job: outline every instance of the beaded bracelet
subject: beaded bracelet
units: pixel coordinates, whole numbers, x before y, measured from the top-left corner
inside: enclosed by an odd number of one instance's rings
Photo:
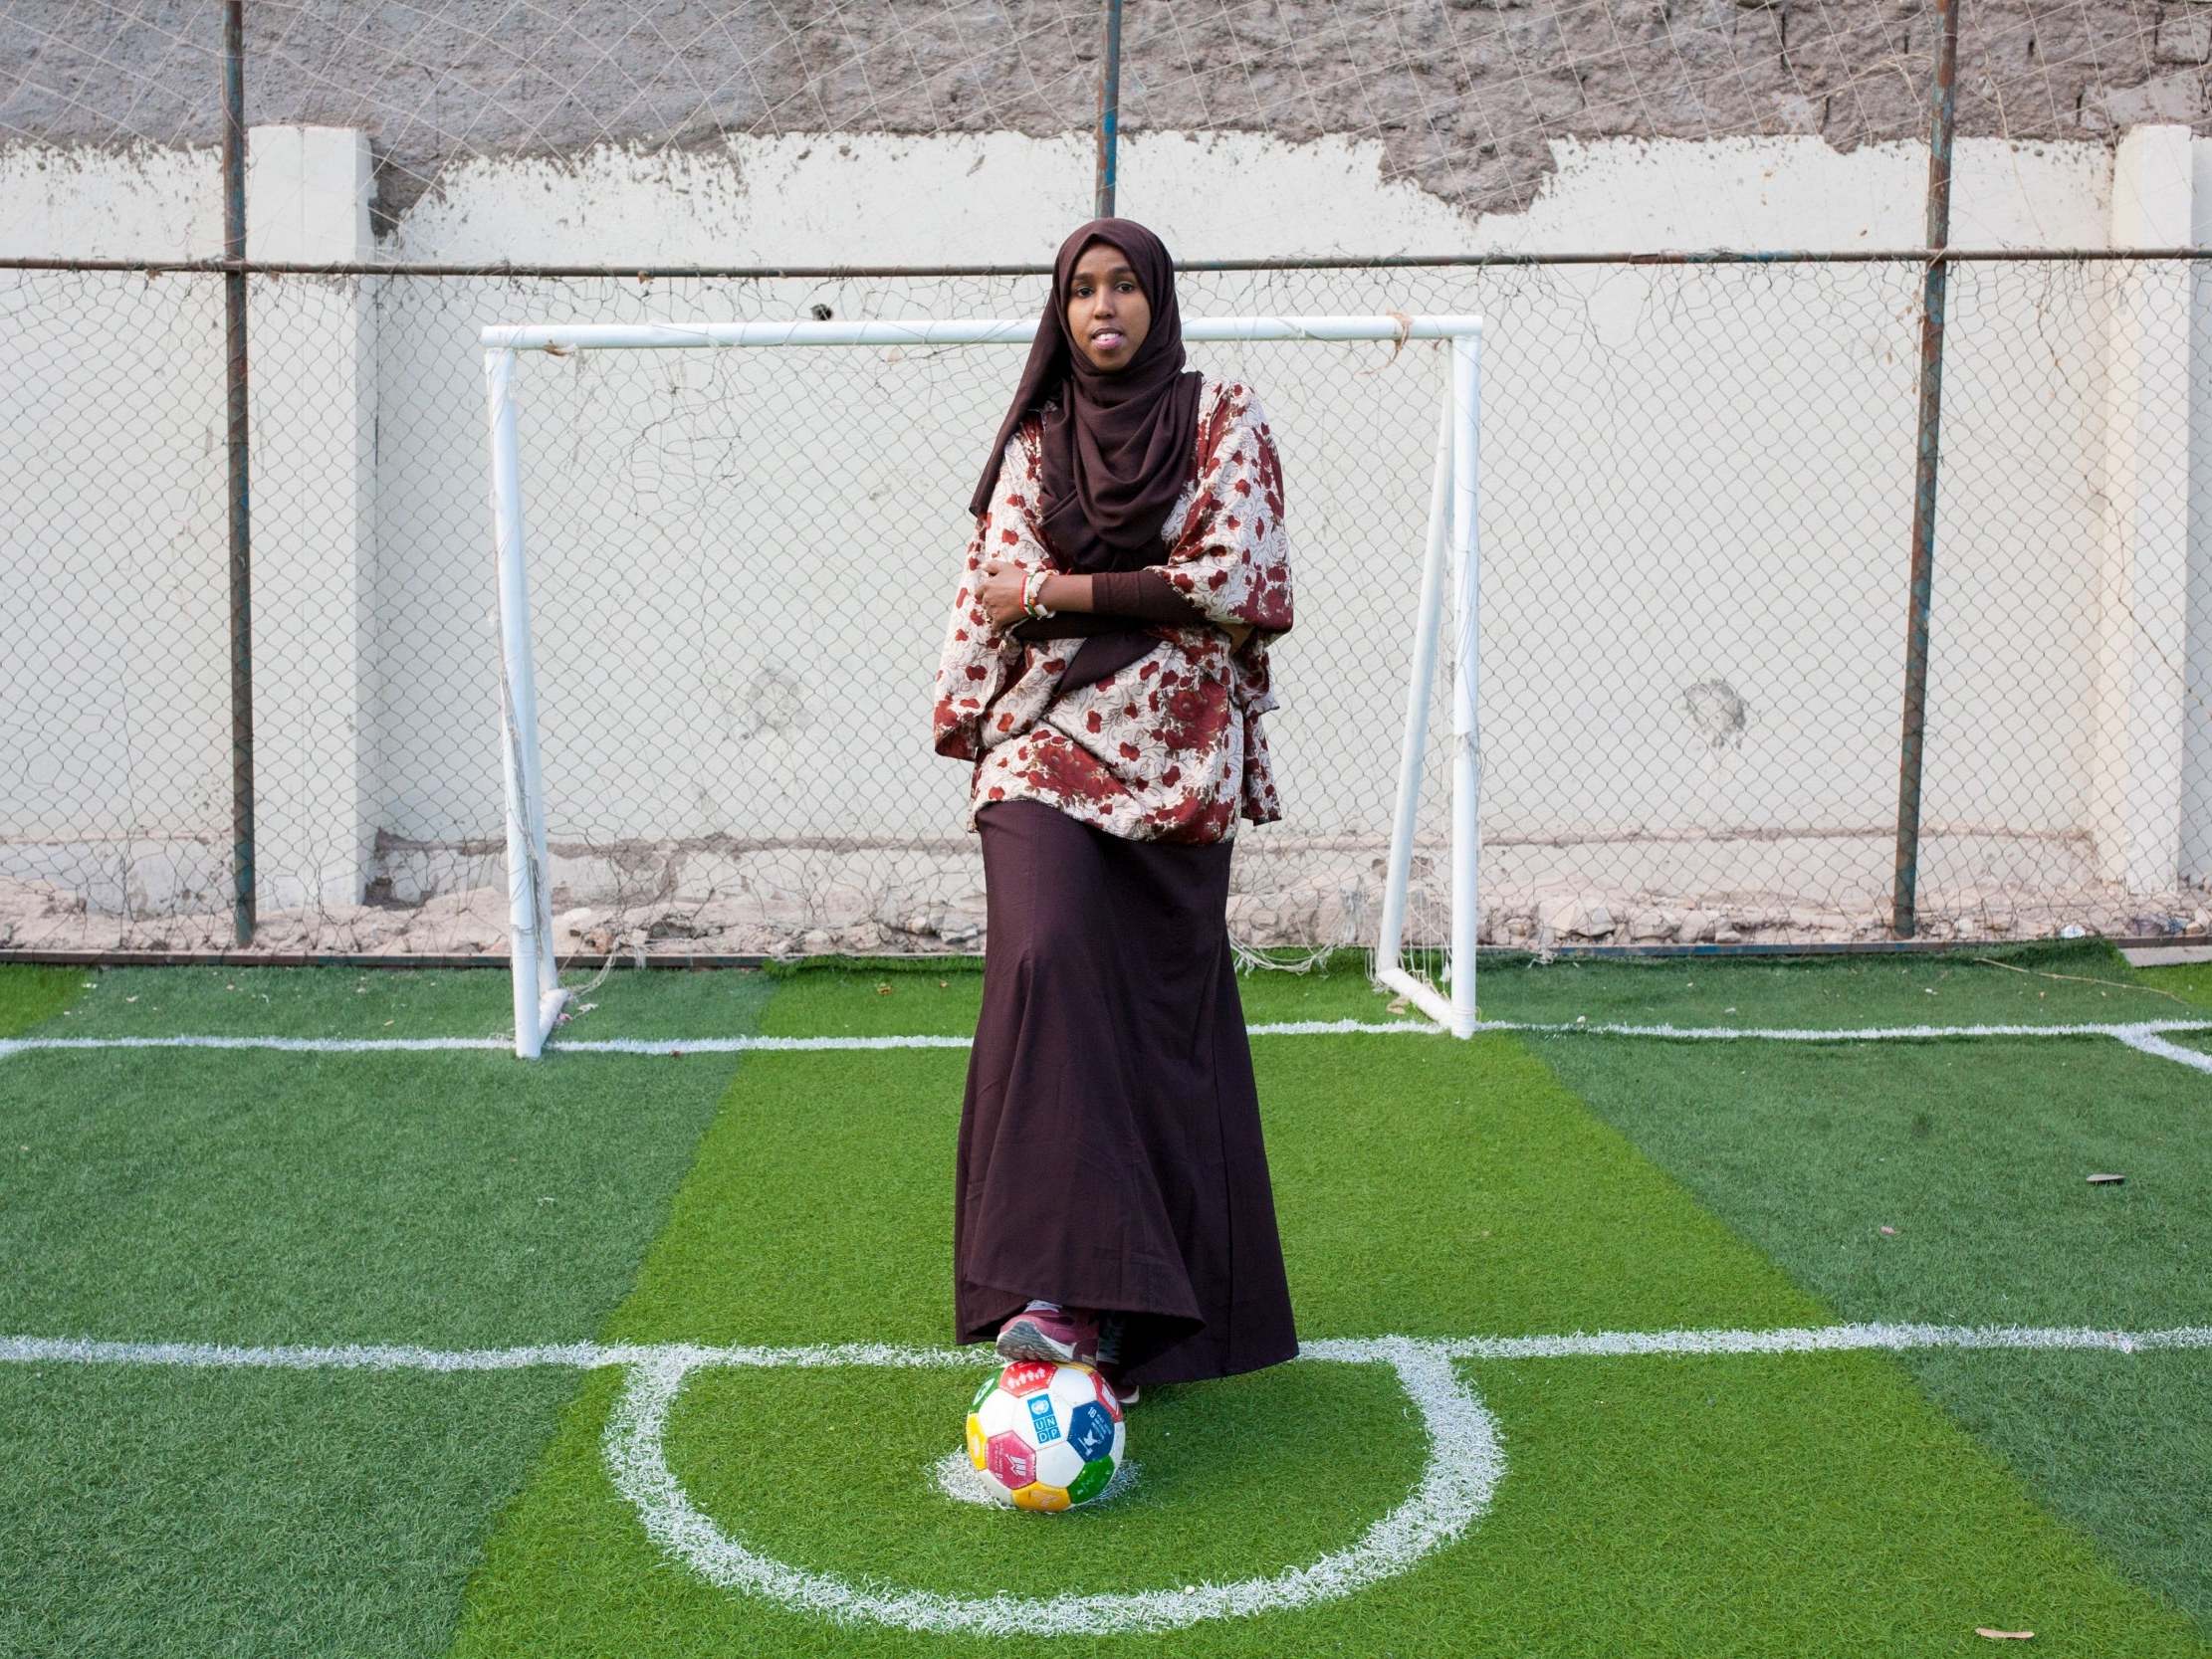
[[[1056,614],[1055,609],[1042,604],[1040,596],[1042,584],[1053,572],[1045,566],[1039,565],[1031,570],[1024,580],[1021,599],[1024,615],[1032,619],[1048,618]]]

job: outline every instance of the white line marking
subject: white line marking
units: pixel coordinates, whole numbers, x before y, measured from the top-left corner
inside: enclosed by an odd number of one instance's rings
[[[673,1364],[688,1368],[821,1368],[856,1367],[957,1369],[996,1364],[988,1347],[926,1348],[872,1344],[788,1346],[610,1345],[583,1343],[454,1350],[400,1345],[249,1346],[173,1342],[151,1343],[0,1335],[0,1363],[137,1364],[217,1368],[415,1370],[438,1373],[552,1367],[581,1369]],[[2136,1352],[2166,1349],[2212,1349],[2212,1325],[2133,1330],[2080,1327],[1980,1327],[1897,1323],[1859,1323],[1807,1328],[1678,1330],[1443,1339],[1389,1337],[1350,1340],[1357,1346],[1413,1344],[1438,1348],[1455,1358],[1514,1359],[1798,1353],[1932,1348],[1998,1348]],[[1303,1357],[1338,1358],[1342,1340],[1325,1339],[1304,1345]]]
[[[248,1035],[244,1036],[191,1036],[65,1038],[28,1038],[0,1040],[0,1060],[18,1052],[116,1049],[164,1049],[265,1050],[302,1053],[429,1052],[456,1050],[512,1051],[513,1037],[464,1038],[458,1037],[366,1039],[306,1038]]]
[[[472,1350],[443,1350],[404,1346],[239,1347],[183,1343],[142,1344],[85,1339],[48,1339],[0,1336],[0,1362],[68,1362],[197,1366],[219,1368],[413,1370],[459,1372],[551,1367],[583,1369],[675,1363],[689,1366],[825,1368],[863,1366],[951,1369],[992,1363],[990,1348],[928,1348],[869,1344],[786,1347],[568,1344]]]
[[[1266,1578],[1120,1593],[970,1597],[845,1580],[758,1555],[693,1506],[665,1461],[667,1415],[689,1372],[703,1368],[871,1366],[952,1369],[996,1363],[988,1350],[847,1344],[793,1347],[569,1344],[473,1350],[443,1350],[397,1345],[244,1347],[0,1336],[0,1362],[449,1372],[626,1366],[630,1378],[602,1436],[610,1474],[655,1542],[712,1581],[838,1620],[876,1622],[919,1631],[1057,1634],[1172,1629],[1215,1618],[1247,1616],[1342,1597],[1409,1567],[1454,1539],[1485,1511],[1504,1464],[1494,1420],[1452,1368],[1453,1361],[1780,1354],[1934,1348],[2103,1351],[2212,1350],[2212,1325],[2128,1331],[2079,1327],[1975,1327],[1873,1323],[1790,1329],[1621,1332],[1502,1338],[1320,1340],[1302,1346],[1302,1360],[1393,1364],[1430,1437],[1430,1457],[1417,1491],[1347,1548]]]
[[[1664,1023],[1648,1025],[1569,1023],[1482,1022],[1479,1029],[1529,1031],[1543,1033],[1585,1033],[1675,1040],[1756,1040],[1794,1042],[1858,1042],[1939,1040],[1951,1038],[2123,1036],[2128,1033],[2155,1031],[2192,1031],[2212,1029],[2212,1020],[2170,1019],[2130,1023],[1979,1024],[1956,1026],[1915,1025],[1843,1028],[1765,1028],[1680,1026]]]
[[[563,1052],[641,1055],[766,1051],[873,1050],[907,1048],[967,1049],[972,1045],[972,1038],[948,1035],[889,1035],[870,1037],[735,1037],[698,1040],[672,1039],[554,1039],[548,1044]],[[1253,1036],[1345,1034],[1359,1032],[1438,1035],[1443,1028],[1427,1021],[1361,1022],[1350,1018],[1331,1021],[1302,1021],[1247,1024],[1247,1034]]]
[[[2124,1044],[2143,1053],[2182,1064],[2201,1071],[2212,1072],[2212,1055],[2166,1041],[2152,1033],[2156,1029],[2181,1029],[2171,1025],[2160,1026],[2140,1025],[2116,1030],[2113,1035]]]
[[[1637,1332],[1445,1340],[1441,1345],[1454,1358],[1514,1359],[1663,1355],[1705,1356],[1931,1349],[2091,1350],[2129,1353],[2162,1350],[2212,1349],[2212,1325],[2131,1332],[2087,1328],[1984,1327],[1872,1323],[1796,1329]]]
[[[1456,1537],[1485,1510],[1504,1465],[1494,1421],[1438,1345],[1388,1338],[1367,1342],[1317,1342],[1302,1348],[1304,1359],[1392,1364],[1419,1414],[1430,1443],[1430,1456],[1416,1490],[1348,1547],[1269,1577],[1123,1592],[1066,1593],[1049,1597],[970,1596],[855,1581],[790,1565],[753,1552],[693,1506],[665,1460],[666,1419],[690,1368],[680,1361],[636,1366],[607,1424],[603,1444],[610,1474],[656,1544],[713,1582],[845,1623],[869,1622],[922,1632],[991,1635],[1078,1635],[1177,1629],[1215,1618],[1247,1616],[1338,1599],[1408,1568]]]
[[[20,1052],[137,1049],[273,1050],[281,1052],[350,1054],[356,1053],[470,1051],[511,1052],[513,1036],[354,1039],[177,1035],[171,1036],[58,1037],[0,1039],[0,1060]],[[841,1037],[747,1036],[658,1039],[564,1039],[555,1034],[547,1044],[548,1052],[649,1056],[765,1052],[846,1051],[898,1049],[967,1049],[973,1045],[970,1037],[928,1034]],[[1427,1021],[1363,1022],[1347,1018],[1333,1021],[1296,1021],[1247,1025],[1252,1036],[1345,1034],[1359,1032],[1438,1035],[1442,1028]]]
[[[2212,1057],[2158,1040],[2156,1033],[2212,1031],[2212,1019],[2165,1019],[2139,1022],[1881,1026],[1827,1029],[1683,1026],[1666,1024],[1481,1021],[1476,1031],[1617,1036],[1664,1040],[1767,1041],[1821,1043],[1912,1041],[1997,1037],[2110,1037],[2150,1054],[2212,1071]],[[29,1038],[0,1040],[0,1060],[19,1052],[117,1049],[181,1049],[268,1050],[303,1053],[350,1053],[512,1050],[512,1037],[355,1039],[243,1036]],[[862,1037],[790,1037],[761,1036],[658,1039],[551,1039],[548,1053],[665,1056],[751,1052],[970,1048],[968,1037],[917,1034]],[[1245,1027],[1250,1036],[1299,1036],[1362,1033],[1443,1036],[1443,1028],[1430,1021],[1365,1022],[1343,1019],[1252,1024]]]

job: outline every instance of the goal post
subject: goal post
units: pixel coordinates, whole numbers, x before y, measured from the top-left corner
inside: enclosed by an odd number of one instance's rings
[[[492,460],[491,483],[501,643],[500,692],[512,974],[516,1053],[523,1058],[536,1058],[561,1011],[567,993],[559,987],[553,942],[549,864],[522,496],[517,407],[513,387],[518,358],[514,349],[487,350],[485,358]]]
[[[1187,342],[1447,341],[1413,657],[1374,975],[1460,1038],[1475,1032],[1479,764],[1477,710],[1479,317],[1388,314],[1224,317],[1189,320],[1182,329]],[[558,984],[552,916],[553,888],[539,732],[516,385],[521,352],[647,351],[782,346],[877,347],[1030,344],[1037,325],[1033,319],[837,320],[500,324],[481,328],[489,409],[491,480],[501,643],[501,727],[516,1054],[535,1059],[560,1016],[567,994]],[[1449,891],[1450,916],[1443,970],[1447,996],[1408,969],[1404,951],[1416,819],[1429,740],[1429,711],[1445,611],[1444,565],[1452,570]]]
[[[1441,401],[1395,807],[1374,977],[1404,995],[1461,1038],[1475,1030],[1479,768],[1477,681],[1479,640],[1476,452],[1479,332],[1454,337],[1446,396]],[[1451,990],[1446,999],[1405,967],[1403,952],[1415,836],[1443,604],[1443,568],[1448,550],[1453,572],[1453,687],[1450,761],[1450,928],[1443,975]]]

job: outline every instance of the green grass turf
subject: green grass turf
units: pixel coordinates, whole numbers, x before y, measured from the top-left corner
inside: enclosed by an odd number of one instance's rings
[[[1931,1414],[1888,1360],[1557,1361],[1468,1367],[1505,1421],[1513,1465],[1494,1514],[1447,1555],[1335,1609],[1112,1645],[1152,1651],[1813,1651],[1977,1649],[1970,1624],[2045,1621],[2038,1651],[2191,1651],[2185,1628],[2123,1589],[1962,1435]],[[602,1528],[617,1550],[612,1572],[547,1584],[548,1651],[689,1649],[707,1627],[732,1651],[863,1651],[963,1645],[839,1631],[729,1598],[644,1554],[596,1468],[610,1377],[221,1376],[44,1367],[0,1370],[9,1417],[0,1651],[425,1651],[452,1617],[452,1585],[560,1398],[570,1401],[537,1478],[497,1536],[502,1544],[552,1504],[582,1537]],[[1506,1039],[1259,1039],[1287,1247],[1306,1334],[1781,1322],[1826,1318],[1554,1089],[1534,1089]],[[630,1299],[604,1330],[756,1341],[844,1339],[848,1318],[905,1341],[942,1342],[949,1145],[965,1053],[757,1057],[731,1094]],[[1155,1395],[1135,1424],[1146,1480],[1122,1505],[1076,1522],[1113,1538],[1125,1572],[1171,1565],[1201,1546],[1255,1570],[1353,1536],[1404,1479],[1412,1434],[1362,1428],[1378,1378],[1362,1369],[1312,1365]],[[800,1560],[842,1571],[879,1558],[916,1582],[971,1583],[979,1551],[1019,1537],[1040,1579],[1093,1561],[1068,1526],[960,1510],[922,1489],[939,1425],[910,1402],[876,1458],[832,1446],[839,1506],[760,1475],[756,1432],[788,1459],[786,1424],[816,1420],[822,1376],[700,1376],[675,1415],[675,1461],[710,1510]],[[341,1036],[501,1033],[508,1017],[501,973],[59,972],[45,976],[45,1033],[260,1031]],[[776,989],[769,1030],[970,1032],[981,984],[975,973],[874,964],[862,971],[612,975],[566,1034],[664,1036],[744,1030],[747,981]],[[204,1208],[215,1259],[180,1276],[215,1309],[265,1318],[355,1309],[365,1340],[538,1340],[392,1329],[417,1309],[345,1286],[346,1262],[413,1224],[388,1213],[319,1256],[313,1231],[278,1215],[266,1242]],[[1816,1023],[1822,1003],[1768,963],[1696,963],[1718,975],[1668,1007],[1563,962],[1487,974],[1484,1015]],[[81,1113],[267,1092],[305,1076],[324,1100],[384,1059],[162,1055],[107,1073],[83,1055],[62,1062]],[[718,1090],[736,1068],[706,1056],[665,1063],[555,1056],[540,1068],[470,1054],[497,1086],[453,1096],[465,1116],[496,1115],[519,1076],[625,1099],[672,1075]],[[149,1194],[171,1221],[154,1254],[176,1260],[177,1184],[212,1164],[243,1211],[265,1200],[214,1123],[75,1200],[100,1210]],[[2080,1412],[2132,1411],[2199,1362],[2188,1354],[2114,1367],[2108,1355],[1949,1355],[2065,1375]],[[1242,979],[1249,1019],[1388,1018],[1382,999],[1340,961],[1336,973]],[[2178,1008],[2068,1008],[2006,1013],[1930,1013],[1910,996],[1958,991],[1941,963],[1846,993],[1827,1019],[2124,1018]],[[1279,1445],[1237,1474],[1297,1495],[1222,1530],[1214,1460],[1238,1456],[1253,1418],[1277,1425]],[[481,1573],[461,1645],[495,1651],[530,1624],[486,1610],[536,1570],[527,1547]],[[106,1234],[79,1267],[121,1288],[124,1308],[194,1308]],[[947,1389],[946,1442],[969,1380],[930,1372],[843,1377],[855,1412]],[[2201,1525],[2122,1503],[2084,1524],[2202,1540]],[[412,1055],[352,1094],[367,1103],[442,1087]],[[2006,1451],[2040,1485],[2098,1457],[2062,1431],[2041,1446],[2055,1476]],[[2136,1480],[2170,1480],[2171,1441],[2136,1447]],[[541,1240],[514,1218],[482,1247],[529,1256]],[[1946,1540],[1993,1514],[1994,1539],[1962,1558]],[[0,1106],[27,1071],[59,1056],[0,1061]],[[0,1011],[27,1002],[20,971],[0,975]],[[2056,962],[2060,969],[2127,979],[2124,964]],[[320,1177],[312,1161],[283,1169],[276,1191]],[[459,1145],[452,1179],[484,1161],[486,1147]],[[154,1102],[132,1080],[158,1069],[169,1081]],[[93,1448],[80,1426],[129,1421]],[[1788,1521],[1786,1541],[1756,1541],[1770,1515]],[[406,1249],[451,1248],[431,1224]],[[305,1290],[283,1285],[304,1242]],[[694,1142],[680,1134],[662,1194]]]
[[[503,965],[462,969],[386,969],[207,967],[110,969],[96,974],[70,972],[75,1001],[66,1020],[48,1025],[39,1035],[77,1038],[168,1035],[277,1036],[347,1040],[441,1037],[494,1038],[513,1036],[512,981]],[[580,1038],[623,1037],[651,1039],[744,1034],[774,987],[768,974],[741,968],[715,971],[618,970],[580,1000],[559,1034]],[[562,979],[580,991],[593,975],[570,971]]]
[[[981,1006],[982,975],[979,957],[936,960],[861,960],[845,964],[834,958],[810,958],[766,969],[777,982],[776,1008],[792,1034],[829,1036],[926,1035],[972,1036]],[[1419,1021],[1418,1012],[1389,1013],[1387,995],[1368,984],[1359,952],[1340,951],[1310,972],[1260,971],[1239,973],[1236,984],[1248,1023],[1301,1020]]]
[[[2185,1017],[2188,1012],[2212,1013],[2212,963],[2192,963],[2135,970],[2136,976],[2146,984],[2163,989],[2192,1006],[2189,1010],[2175,1009],[2171,1017]],[[2212,1032],[2162,1032],[2165,1040],[2200,1053],[2212,1053]]]
[[[85,974],[73,969],[0,963],[0,1039],[19,1036],[66,1009],[85,981]]]
[[[2114,1022],[2146,1018],[2212,1017],[2212,968],[2134,970],[2105,941],[2091,939],[2003,944],[1939,954],[1717,957],[1532,958],[1483,952],[1478,979],[1479,1012],[1486,1021],[1651,1023],[1663,1019],[1679,1025],[1835,1029],[1873,1025]],[[813,1034],[971,1033],[980,1001],[980,962],[972,957],[929,962],[892,959],[841,964],[829,957],[772,966],[785,1000],[795,996],[820,1017]],[[1310,972],[1262,971],[1239,973],[1239,994],[1250,1023],[1351,1018],[1372,1021],[1422,1018],[1416,1008],[1390,1013],[1391,994],[1367,982],[1363,954],[1347,948]],[[1987,956],[2008,966],[1991,968],[1974,959]]]
[[[340,1372],[214,1372],[104,1366],[0,1365],[0,1652],[15,1656],[184,1656],[418,1655],[438,1652],[449,1638],[464,1582],[497,1507],[511,1496],[576,1379],[549,1371],[450,1376]]]
[[[1498,1412],[1511,1462],[1494,1511],[1459,1544],[1407,1574],[1328,1607],[1091,1644],[1119,1651],[1186,1654],[1977,1652],[1976,1623],[2039,1629],[2037,1652],[2206,1653],[2183,1613],[2124,1582],[2083,1537],[2038,1509],[2016,1477],[1931,1405],[1885,1356],[1821,1357],[1484,1362],[1466,1367]],[[1824,1323],[1833,1317],[1577,1102],[1515,1038],[1257,1038],[1254,1042],[1287,1257],[1304,1336]],[[709,1513],[797,1564],[977,1592],[1160,1585],[1268,1569],[1354,1538],[1407,1479],[1419,1432],[1361,1368],[1304,1363],[1243,1380],[1154,1391],[1132,1419],[1132,1455],[1148,1473],[1117,1507],[1073,1519],[965,1511],[928,1490],[928,1465],[952,1446],[971,1373],[696,1374],[670,1428],[671,1462]],[[947,1342],[949,1189],[964,1052],[763,1055],[738,1076],[630,1295],[605,1327],[618,1341]],[[599,1373],[580,1387],[527,1490],[503,1518],[469,1593],[457,1654],[1006,1652],[1005,1644],[837,1626],[713,1588],[657,1555],[603,1473],[600,1440],[619,1378]],[[920,1018],[973,1019],[954,1002],[882,993],[873,974],[793,976],[767,1012],[765,1030],[925,1029]],[[1250,1018],[1277,1017],[1269,990],[1245,996]]]
[[[1479,980],[1482,1016],[1498,1020],[1648,1022],[1662,1015],[1678,1024],[1840,1027],[1879,1023],[2057,1022],[2212,1015],[2212,967],[2134,970],[2100,940],[1994,946],[1974,952],[2037,971],[2032,974],[1977,967],[1966,955],[1768,958],[1488,959]],[[497,965],[472,969],[385,970],[226,968],[84,970],[0,966],[0,1035],[20,1030],[76,1002],[60,1035],[280,1034],[324,1037],[498,1036],[512,1031],[509,979]],[[725,1036],[767,989],[815,1020],[792,1022],[805,1035],[971,1034],[981,1002],[978,957],[834,959],[699,972],[616,970],[583,1000],[588,1003],[554,1038]],[[1316,1019],[1413,1020],[1419,1011],[1388,1012],[1389,995],[1367,983],[1361,952],[1344,950],[1310,973],[1263,971],[1238,975],[1239,993],[1251,1023]],[[563,978],[578,988],[592,976],[573,970]]]
[[[2212,962],[2132,969],[2134,977],[2144,984],[2164,990],[2202,1009],[2212,1010]],[[2115,949],[2112,955],[2124,965],[2124,958],[2119,958]]]
[[[2199,1017],[2206,1011],[2159,992],[2170,988],[2132,968],[2105,941],[2090,939],[2001,945],[1939,954],[1717,957],[1568,958],[1481,963],[1477,984],[1481,1016],[1494,1019],[1637,1024],[1828,1029],[1914,1024],[2116,1022],[2135,1019]],[[1973,958],[1989,957],[2005,966],[1989,966]]]
[[[2212,1324],[2212,1081],[2197,1071],[2136,1053],[2109,1039],[1978,1040],[1834,1048],[1748,1042],[1725,1048],[1550,1035],[1529,1040],[1564,1082],[1794,1278],[1849,1319],[2140,1328]],[[1901,1361],[1951,1414],[2001,1451],[2047,1505],[2092,1532],[2133,1575],[2172,1594],[2212,1628],[2212,1358],[2200,1353],[2124,1357],[1935,1352],[1908,1353]],[[2124,1186],[2090,1186],[2090,1172],[2125,1173]],[[1957,1000],[1980,1001],[1971,980],[1955,979]]]
[[[949,1501],[933,1487],[929,1471],[947,1453],[984,1366],[966,1374],[862,1370],[814,1374],[806,1386],[771,1372],[707,1374],[694,1379],[674,1413],[667,1444],[694,1500],[760,1550],[818,1569],[851,1572],[854,1541],[865,1541],[865,1569],[883,1580],[951,1593],[974,1592],[982,1560],[1009,1586],[1050,1582],[1068,1591],[1109,1592],[1137,1583],[1220,1581],[1279,1571],[1352,1541],[1362,1522],[1398,1504],[1421,1476],[1420,1436],[1405,1429],[1403,1391],[1385,1367],[1368,1365],[1279,1367],[1206,1388],[1179,1389],[1174,1408],[1144,1424],[1140,1480],[1123,1502],[1072,1515],[1073,1527],[1009,1527],[1001,1511]],[[1297,1502],[1273,1507],[1265,1527],[1221,1526],[1221,1497],[1245,1478],[1254,1425],[1264,1425],[1273,1469],[1295,1471]],[[794,1504],[786,1483],[763,1480],[764,1469],[794,1466],[821,1501]],[[1366,1456],[1339,1456],[1347,1421],[1388,1426],[1364,1437]],[[825,1431],[797,1445],[791,1439],[794,1409],[818,1414]],[[866,1425],[862,1434],[827,1432],[835,1424]]]
[[[655,1062],[572,1056],[529,1066],[501,1053],[311,1055],[167,1050],[22,1053],[0,1061],[0,1332],[29,1336],[287,1344],[356,1342],[472,1347],[589,1338],[627,1288],[738,1061],[735,1055]],[[0,1653],[422,1653],[440,1646],[456,1615],[458,1589],[500,1503],[517,1489],[576,1379],[559,1371],[463,1378],[55,1366],[0,1365]],[[337,970],[125,970],[102,974],[73,1014],[53,1014],[38,1033],[88,1036],[159,1028],[365,1036],[404,1014],[418,1032],[497,1030],[505,975],[360,975]],[[648,1035],[662,1022],[750,1029],[769,987],[761,976],[670,976],[628,1014],[610,997],[609,1023]]]

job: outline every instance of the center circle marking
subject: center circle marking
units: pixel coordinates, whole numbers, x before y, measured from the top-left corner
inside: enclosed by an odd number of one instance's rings
[[[792,1565],[752,1550],[693,1505],[666,1461],[665,1436],[669,1413],[690,1372],[712,1358],[678,1351],[635,1363],[605,1429],[603,1449],[612,1482],[636,1510],[652,1542],[711,1582],[841,1622],[868,1622],[925,1633],[1068,1635],[1171,1630],[1217,1618],[1250,1616],[1343,1598],[1408,1569],[1458,1536],[1487,1509],[1504,1465],[1495,1420],[1471,1388],[1458,1378],[1443,1345],[1400,1338],[1316,1341],[1300,1350],[1306,1361],[1387,1363],[1395,1369],[1430,1439],[1429,1457],[1415,1490],[1347,1547],[1268,1576],[1168,1588],[1026,1597],[1003,1593],[976,1596],[857,1581]],[[880,1362],[937,1365],[942,1355],[884,1352]]]

